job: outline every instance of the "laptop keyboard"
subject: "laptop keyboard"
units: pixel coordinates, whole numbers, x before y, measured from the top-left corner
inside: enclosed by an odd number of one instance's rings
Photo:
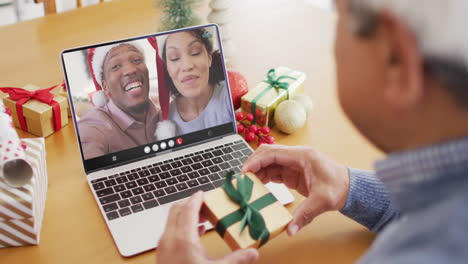
[[[93,187],[109,221],[178,200],[187,197],[200,190],[207,191],[214,189],[223,185],[227,171],[240,172],[243,163],[252,152],[244,140],[237,141],[161,162],[91,181]]]

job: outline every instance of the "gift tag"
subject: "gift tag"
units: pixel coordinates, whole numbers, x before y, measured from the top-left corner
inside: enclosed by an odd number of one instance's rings
[[[286,205],[291,203],[294,201],[294,197],[292,194],[284,184],[282,184],[270,182],[270,183],[265,184],[265,185],[276,198],[281,204]]]

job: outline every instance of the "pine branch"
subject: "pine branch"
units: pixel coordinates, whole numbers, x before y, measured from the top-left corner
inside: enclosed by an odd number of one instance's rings
[[[200,0],[155,0],[156,5],[162,8],[164,13],[161,19],[161,26],[160,30],[163,31],[181,28],[196,25],[200,23],[200,19],[193,13],[194,6],[200,2]]]

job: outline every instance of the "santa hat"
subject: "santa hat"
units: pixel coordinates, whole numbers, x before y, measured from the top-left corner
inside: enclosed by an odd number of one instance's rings
[[[166,84],[166,77],[165,64],[160,55],[159,50],[163,48],[157,44],[158,42],[155,36],[147,38],[147,39],[151,45],[155,50],[156,54],[156,61],[158,80],[158,85],[159,101],[161,113],[162,120],[158,124],[155,134],[156,138],[160,140],[176,136],[175,135],[176,127],[174,121],[168,120],[170,97],[170,93],[168,88]]]
[[[175,132],[176,128],[174,123],[168,119],[170,95],[167,87],[166,86],[166,79],[163,60],[160,58],[158,44],[155,37],[146,38],[150,44],[156,51],[156,64],[158,79],[158,84],[159,102],[161,110],[162,121],[158,123],[155,133],[157,140],[161,140],[175,136]],[[88,65],[96,90],[93,94],[92,99],[93,104],[97,107],[103,106],[107,103],[108,98],[102,89],[103,64],[108,52],[119,45],[125,44],[132,45],[144,55],[144,49],[136,41],[132,42],[121,43],[90,49],[87,58]]]

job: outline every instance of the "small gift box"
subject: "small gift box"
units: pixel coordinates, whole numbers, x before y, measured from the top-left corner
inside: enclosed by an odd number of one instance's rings
[[[47,183],[47,175],[45,154],[45,146],[43,138],[35,138],[33,139],[24,139],[26,146],[26,158],[33,168],[34,175],[29,183],[19,188],[15,188],[10,186],[5,183],[4,179],[0,177],[0,248],[27,245],[38,244],[40,239],[40,233],[43,217],[46,199]]]
[[[266,79],[261,82],[241,98],[241,105],[242,111],[246,114],[251,113],[255,116],[251,122],[245,121],[249,124],[256,124],[262,126],[268,125],[271,128],[274,124],[274,112],[279,103],[283,101],[291,98],[296,94],[303,90],[303,84],[306,78],[304,73],[284,67],[277,67],[269,71]]]
[[[209,193],[205,197],[203,209],[204,213],[220,235],[233,250],[241,248],[253,247],[257,248],[263,245],[270,239],[281,233],[292,218],[290,213],[257,178],[254,174],[248,173],[244,175],[236,174],[229,172],[223,186]],[[235,180],[231,179],[235,176]]]
[[[33,85],[27,85],[23,88],[16,88],[8,87],[0,88],[0,98],[3,98],[3,102],[11,111],[14,124],[16,127],[35,135],[43,137],[46,137],[57,131],[67,124],[68,124],[68,118],[67,113],[68,105],[67,98],[59,95],[52,94],[51,91],[56,86],[44,89],[40,89]]]

